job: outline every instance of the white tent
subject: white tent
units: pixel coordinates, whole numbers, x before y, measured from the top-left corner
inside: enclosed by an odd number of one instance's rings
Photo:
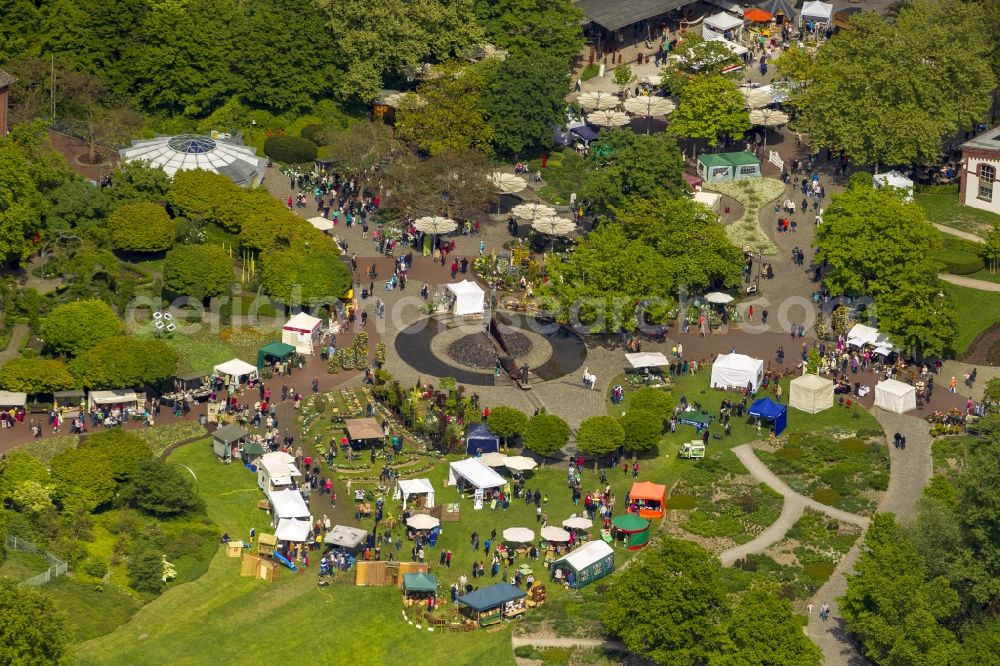
[[[916,398],[914,386],[892,379],[888,379],[877,383],[875,389],[875,406],[893,412],[901,414],[916,408]]]
[[[312,521],[308,519],[288,518],[279,519],[275,532],[275,536],[281,541],[296,542],[305,542],[308,538]]]
[[[789,401],[789,406],[807,413],[814,414],[829,408],[833,406],[834,398],[834,385],[833,381],[815,374],[805,374],[792,380],[790,384]]]
[[[325,232],[333,229],[334,227],[332,220],[319,216],[308,219],[308,221],[312,226],[318,230]]]
[[[913,181],[898,171],[894,170],[878,174],[873,175],[873,184],[875,188],[890,187],[900,189],[904,191],[906,201],[911,201],[913,196],[913,189],[914,185]]]
[[[406,504],[409,497],[416,494],[426,494],[425,508],[429,508],[435,506],[435,491],[429,479],[421,478],[423,479],[398,479],[393,499],[401,499],[405,510]]]
[[[692,197],[696,202],[701,203],[717,214],[721,213],[722,206],[721,205],[722,195],[717,193],[702,190],[693,193]]]
[[[485,295],[484,291],[477,283],[467,280],[461,282],[445,286],[455,297],[454,310],[454,314],[458,316],[473,314],[483,314],[484,308]]]
[[[13,392],[0,390],[0,406],[5,407],[22,407],[26,405],[27,398],[27,394],[23,392]]]
[[[236,358],[218,365],[213,368],[214,372],[229,378],[228,383],[239,383],[242,377],[256,378],[258,375],[258,370],[256,366]]]
[[[355,548],[367,540],[368,532],[365,530],[349,526],[335,525],[333,529],[326,533],[323,543],[350,549]]]
[[[555,562],[565,562],[577,571],[581,571],[608,556],[613,554],[613,548],[602,540],[598,540],[588,542],[559,559]]]
[[[706,17],[703,23],[703,36],[707,38],[714,34],[721,34],[728,30],[738,29],[743,26],[743,20],[724,12],[716,14]]]
[[[860,347],[866,344],[874,344],[880,335],[878,329],[861,324],[856,324],[850,330],[847,335],[847,340],[848,344],[856,347]]]
[[[712,366],[710,386],[722,388],[736,387],[745,388],[749,382],[755,390],[763,379],[763,361],[742,354],[733,353],[729,354],[719,354]]]
[[[748,49],[740,44],[726,39],[721,35],[714,35],[716,36],[707,37],[708,40],[715,41],[719,41],[732,51],[735,55],[742,56],[748,52]],[[723,71],[729,71],[729,67],[728,69]]]
[[[130,389],[118,389],[120,390],[98,391],[92,391],[88,393],[88,410],[92,410],[96,405],[112,405],[137,406],[140,400],[139,395],[134,391]]]
[[[322,320],[303,312],[299,312],[291,317],[282,327],[282,342],[294,346],[299,354],[309,355],[313,354],[313,345],[320,332]]]
[[[818,0],[805,2],[800,13],[800,20],[803,22],[811,21],[826,23],[831,23],[833,14],[833,5],[830,3],[822,2]]]
[[[476,488],[486,489],[502,487],[508,481],[492,469],[474,457],[468,459],[452,462],[449,467],[449,485],[457,485],[461,479],[465,485],[470,485]]]
[[[641,352],[637,353],[626,353],[625,357],[633,368],[659,367],[669,365],[669,361],[661,352]]]
[[[309,519],[310,515],[308,507],[299,491],[290,489],[288,490],[276,490],[268,493],[268,498],[271,502],[274,519],[277,521],[284,519]]]

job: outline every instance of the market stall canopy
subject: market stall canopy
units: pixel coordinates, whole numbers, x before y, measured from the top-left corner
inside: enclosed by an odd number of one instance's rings
[[[716,35],[708,37],[708,40],[720,42],[736,55],[741,56],[747,53],[748,49],[740,44],[724,38],[722,35],[716,34]],[[733,70],[733,66],[732,66],[722,71],[725,73]],[[739,65],[734,67],[738,69]]]
[[[504,172],[494,172],[489,178],[499,192],[507,194],[516,193],[522,191],[527,187],[527,183],[524,178],[516,175]]]
[[[334,227],[333,221],[321,216],[317,216],[309,219],[308,222],[316,229],[324,232],[332,230]]]
[[[880,334],[878,329],[861,324],[855,324],[850,330],[847,335],[848,344],[859,347],[868,344],[873,344],[878,338]]]
[[[256,456],[260,456],[264,454],[264,447],[258,442],[251,440],[243,444],[243,451],[244,455],[252,457]]]
[[[526,593],[517,587],[508,583],[499,583],[456,598],[457,602],[480,612],[498,607],[508,602],[525,597]]]
[[[446,217],[438,216],[428,216],[417,219],[414,225],[417,230],[423,233],[436,234],[442,234],[454,232],[458,227],[458,223]]]
[[[585,141],[592,141],[599,138],[599,134],[591,128],[585,124],[574,128],[570,131]]]
[[[224,444],[231,444],[247,436],[248,432],[239,426],[234,424],[230,424],[222,427],[212,433],[212,438]]]
[[[271,503],[273,510],[273,515],[280,520],[285,519],[310,518],[309,510],[301,494],[298,490],[286,489],[288,490],[276,490],[268,492],[268,497]]]
[[[445,288],[455,296],[454,314],[458,316],[476,314],[483,314],[485,307],[485,292],[476,282],[468,280],[464,280],[458,283],[447,284]]]
[[[302,333],[312,333],[322,325],[322,319],[315,317],[304,312],[299,312],[294,315],[286,322],[282,326],[283,330],[287,330]]]
[[[565,562],[576,571],[581,571],[608,556],[613,554],[613,548],[608,544],[602,540],[588,542],[555,561],[558,562]]]
[[[694,192],[692,196],[693,200],[704,205],[717,214],[722,213],[722,195],[718,193],[701,190],[701,191]]]
[[[520,527],[513,527],[504,529],[502,534],[504,541],[515,543],[529,543],[535,539],[535,535],[534,531],[528,528]]]
[[[291,356],[295,353],[296,348],[289,344],[281,342],[271,342],[258,350],[258,358],[257,362],[258,368],[262,368],[266,366],[267,358],[273,358],[282,360]]]
[[[383,439],[385,436],[385,431],[375,418],[361,418],[357,419],[346,419],[345,426],[348,436],[352,440],[360,440]]]
[[[804,374],[792,380],[790,384],[789,399],[789,406],[807,413],[814,414],[832,407],[834,402],[834,382],[830,379],[822,377],[816,374]]]
[[[297,542],[304,542],[308,539],[311,526],[311,521],[308,519],[300,519],[284,518],[279,520],[275,531],[275,535],[280,541]]]
[[[577,102],[580,106],[587,110],[606,110],[613,109],[619,105],[621,101],[615,94],[607,92],[598,91],[594,92],[587,92],[580,95]]]
[[[270,452],[262,456],[258,464],[259,468],[269,478],[271,484],[278,486],[285,486],[290,485],[293,478],[298,477],[302,475],[295,465],[293,457],[286,453],[278,451],[279,452]]]
[[[351,549],[355,548],[366,540],[368,534],[365,530],[348,526],[336,525],[324,536],[324,543]]]
[[[504,465],[509,469],[515,471],[529,471],[537,467],[537,462],[525,456],[509,456],[505,458]]]
[[[916,401],[915,388],[908,384],[892,379],[887,379],[876,384],[875,391],[874,405],[891,412],[901,414],[916,408]]]
[[[571,517],[563,521],[562,522],[563,527],[571,529],[580,529],[585,530],[593,527],[593,521],[590,519],[583,516],[571,516]]]
[[[593,22],[609,31],[615,31],[644,20],[652,18],[689,4],[691,0],[617,0],[613,3],[606,0],[581,0],[576,5],[583,13],[587,20]]]
[[[669,360],[661,352],[641,352],[637,353],[625,353],[626,359],[633,368],[639,368],[669,366]]]
[[[474,487],[485,489],[501,487],[507,483],[506,479],[474,457],[468,459],[451,462],[449,466],[449,485],[456,485],[458,479],[462,478]]]
[[[256,377],[258,371],[257,367],[238,358],[235,358],[231,360],[214,366],[214,371],[219,374],[228,376],[238,380],[240,377],[247,376]]]
[[[0,406],[5,407],[22,407],[26,405],[27,397],[27,393],[21,392],[0,391]]]
[[[423,530],[429,530],[439,526],[440,524],[440,520],[427,514],[417,514],[410,517],[406,520],[406,525],[414,529]]]
[[[704,19],[704,27],[717,32],[723,32],[741,27],[744,22],[741,18],[737,18],[725,12],[720,13],[709,16]]]
[[[746,355],[736,353],[720,354],[712,365],[710,387],[726,388],[733,387],[745,388],[749,382],[755,391],[763,378],[763,361]]]
[[[873,175],[873,184],[875,188],[890,187],[905,191],[905,201],[912,201],[914,182],[896,169],[891,171]]]
[[[282,325],[281,342],[291,346],[301,354],[309,355],[313,354],[313,344],[319,336],[322,323],[321,319],[310,315],[304,312],[298,312]]]
[[[651,500],[664,503],[666,495],[666,486],[650,482],[635,482],[631,488],[629,495],[631,500]]]
[[[426,495],[426,500],[424,506],[429,508],[434,506],[435,502],[435,491],[429,479],[423,478],[418,479],[398,479],[394,498],[402,500],[405,509],[407,499],[413,495],[422,494]]]
[[[804,2],[801,11],[801,19],[803,22],[812,20],[818,22],[831,23],[833,15],[833,5],[830,3],[822,2],[818,0]]]
[[[787,406],[783,404],[775,402],[770,397],[765,397],[755,401],[750,405],[749,412],[751,416],[774,421],[774,427],[775,435],[780,435],[786,427],[787,423]]]
[[[89,409],[96,405],[112,405],[138,403],[141,398],[134,390],[128,389],[116,389],[118,390],[95,391],[87,393]]]
[[[406,573],[404,576],[403,586],[405,591],[410,592],[437,592],[438,583],[436,575],[424,573]]]
[[[750,21],[758,23],[763,23],[771,21],[773,17],[772,13],[766,10],[759,8],[752,8],[744,12],[744,19]]]
[[[797,3],[793,0],[766,0],[760,4],[760,8],[771,13],[774,17],[783,16],[786,21],[794,21],[796,14],[794,6]]]
[[[540,535],[544,540],[552,542],[568,542],[570,539],[570,533],[564,529],[554,526],[546,526],[540,529]]]

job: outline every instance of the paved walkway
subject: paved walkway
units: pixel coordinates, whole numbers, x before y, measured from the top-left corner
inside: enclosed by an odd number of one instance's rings
[[[1000,292],[1000,283],[992,282],[970,278],[963,276],[945,273],[941,273],[937,276],[943,280],[952,284],[984,291],[993,292]]]
[[[584,638],[569,638],[537,637],[530,635],[515,636],[511,637],[513,648],[528,645],[542,648],[549,647],[555,647],[572,648],[576,647],[589,648],[602,648],[622,652],[627,652],[627,647],[620,641]]]
[[[738,560],[750,554],[761,553],[784,537],[787,532],[803,514],[807,508],[823,513],[838,520],[866,528],[868,524],[868,518],[819,503],[798,493],[792,489],[756,457],[752,444],[747,443],[736,447],[732,450],[756,481],[767,485],[784,497],[782,512],[777,520],[753,540],[722,552],[719,557],[724,566],[731,566]]]
[[[943,233],[957,237],[966,240],[979,243],[983,242],[983,238],[975,234],[958,230],[948,226],[936,223],[932,223],[934,227]]]
[[[2,351],[0,351],[0,366],[13,358],[18,355],[21,345],[29,333],[29,327],[25,324],[14,324],[12,332],[7,347]]]

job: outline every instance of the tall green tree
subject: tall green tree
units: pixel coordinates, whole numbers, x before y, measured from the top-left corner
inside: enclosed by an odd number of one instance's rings
[[[58,666],[71,663],[64,615],[54,605],[51,599],[32,587],[22,587],[9,578],[1,578],[0,583],[0,663],[16,665],[43,664]]]
[[[434,76],[417,86],[417,96],[412,96],[397,109],[395,127],[399,137],[414,144],[422,151],[434,155],[447,151],[458,152],[473,149],[485,153],[492,151],[493,127],[488,121],[484,101],[487,88],[486,68],[482,66],[451,64],[439,66]]]
[[[172,248],[176,233],[176,224],[169,216],[163,206],[151,203],[138,202],[122,205],[115,209],[109,217],[108,224],[113,246],[118,250],[149,253],[162,251]]]
[[[590,202],[589,209],[598,212],[606,212],[612,208],[624,206],[628,197],[651,197],[660,193],[679,196],[684,190],[682,183],[683,164],[682,157],[674,140],[662,134],[644,135],[628,131],[602,131],[599,138],[591,147],[591,159],[599,164],[596,168],[587,172],[580,193],[582,198]]]
[[[725,44],[718,40],[707,40],[695,33],[688,33],[671,53],[671,58],[660,73],[664,83],[672,94],[681,95],[685,86],[695,76],[701,74],[714,74],[719,75],[728,67],[742,64],[740,58]]]
[[[528,417],[521,411],[515,408],[501,405],[492,409],[487,419],[487,424],[490,429],[507,443],[512,439],[523,434],[527,425]]]
[[[346,128],[321,132],[317,138],[322,144],[330,147],[332,165],[342,173],[351,175],[357,183],[359,198],[364,196],[371,183],[380,178],[397,145],[391,127],[381,122],[368,120],[355,123]]]
[[[145,440],[135,434],[118,429],[114,429],[92,434],[80,445],[79,449],[85,452],[93,459],[104,459],[111,468],[114,479],[119,483],[123,483],[132,479],[143,461],[152,460],[152,452]]]
[[[317,305],[334,303],[350,289],[352,279],[350,271],[342,260],[333,252],[317,250],[307,250],[303,252],[292,250],[281,250],[268,254],[264,259],[262,284],[266,292],[273,298],[289,306],[300,304]]]
[[[981,251],[984,262],[988,267],[991,273],[996,273],[1000,265],[1000,224],[995,224],[986,237]]]
[[[599,457],[612,453],[625,443],[626,434],[619,420],[609,416],[600,415],[588,418],[580,424],[576,439],[578,448],[585,453],[594,457]]]
[[[28,482],[45,483],[49,480],[49,473],[43,462],[36,457],[23,451],[14,450],[8,453],[4,459],[0,461],[0,500],[12,500],[18,488],[23,484]]]
[[[958,657],[958,641],[948,626],[959,606],[958,596],[944,577],[930,578],[919,554],[899,529],[892,514],[875,514],[865,536],[864,549],[855,566],[855,574],[849,575],[846,594],[841,600],[841,609],[848,630],[860,640],[866,657],[879,665],[907,663],[926,665],[953,663]]]
[[[178,354],[172,347],[161,340],[141,338],[136,336],[124,336],[104,339],[95,346],[72,361],[70,367],[80,385],[90,389],[120,389],[124,387],[140,387],[146,384],[153,384],[172,377],[177,370]]]
[[[475,11],[491,43],[507,50],[515,57],[528,53],[544,52],[556,58],[565,65],[579,53],[584,44],[584,38],[581,27],[584,18],[583,13],[571,0],[475,0]]]
[[[553,126],[564,123],[565,95],[570,91],[565,60],[554,54],[544,51],[513,54],[494,67],[487,86],[484,105],[493,129],[493,141],[498,153],[516,155],[535,150],[549,149],[553,142]]]
[[[1000,605],[1000,458],[996,455],[1000,444],[1000,436],[994,434],[990,442],[974,446],[959,479],[960,504],[958,513],[962,520],[966,534],[966,539],[975,555],[973,560],[981,569],[975,577],[971,592],[978,603],[995,611]]]
[[[98,300],[82,300],[68,303],[58,306],[43,321],[43,332],[47,345],[59,353],[77,355],[92,347],[103,339],[121,334],[124,328],[113,309],[108,304]]]
[[[26,258],[32,250],[31,237],[41,228],[42,216],[46,207],[46,202],[31,175],[31,164],[24,151],[10,138],[0,141],[0,258],[4,261],[16,260],[20,261]]]
[[[952,349],[957,331],[958,317],[954,304],[935,275],[914,275],[912,280],[904,279],[908,271],[904,267],[900,272],[899,284],[877,300],[879,328],[900,348],[914,353],[919,358],[930,356],[941,356]]]
[[[663,434],[663,426],[665,415],[661,413],[657,413],[644,409],[633,409],[628,410],[619,420],[626,434],[625,441],[625,448],[632,451],[647,451],[654,450],[658,444]]]
[[[4,364],[0,369],[0,384],[7,390],[24,392],[32,394],[48,393],[76,388],[80,385],[78,381],[63,361],[56,359],[47,359],[39,357],[16,357]]]
[[[678,108],[670,115],[670,131],[677,136],[693,139],[703,139],[712,147],[717,146],[720,137],[738,137],[751,127],[745,99],[733,81],[715,74],[700,74],[690,79],[683,87]]]
[[[111,175],[112,185],[104,191],[111,200],[118,203],[141,201],[156,203],[164,202],[171,187],[171,180],[162,169],[150,166],[148,162],[137,160],[128,162],[120,161]]]
[[[864,12],[852,18],[852,30],[841,31],[819,49],[810,64],[802,54],[779,58],[777,69],[802,85],[791,90],[792,103],[801,110],[800,129],[809,133],[812,151],[823,147],[843,151],[856,162],[867,165],[912,164],[920,161],[937,162],[943,142],[959,131],[974,127],[989,109],[991,93],[996,83],[990,57],[992,45],[978,4],[945,2],[941,0],[913,0],[901,9],[892,24],[875,12]]]
[[[771,666],[779,664],[786,666],[815,666],[821,663],[822,653],[801,630],[801,625],[788,601],[779,597],[778,590],[760,586],[741,595],[721,629],[721,647],[707,659],[709,666]]]
[[[191,485],[190,479],[185,477],[183,471],[162,461],[149,458],[138,462],[128,482],[121,491],[119,499],[122,503],[158,517],[174,517],[198,511],[204,507]]]
[[[168,252],[163,265],[163,288],[172,294],[199,299],[228,293],[234,281],[233,262],[228,252],[218,245],[206,244],[204,245],[180,245]]]
[[[570,432],[568,424],[561,418],[553,414],[541,413],[531,417],[528,421],[523,436],[524,446],[538,454],[544,456],[553,455],[568,443]]]
[[[623,640],[629,651],[667,666],[689,666],[694,663],[703,663],[714,653],[719,642],[719,628],[728,616],[725,591],[721,583],[721,564],[701,547],[691,542],[666,537],[616,575],[606,594],[603,615],[604,625]]]
[[[243,221],[252,211],[248,201],[253,195],[237,185],[225,175],[198,169],[181,171],[175,174],[167,199],[171,208],[176,215],[184,217],[198,224],[215,223],[232,232],[238,232]]]

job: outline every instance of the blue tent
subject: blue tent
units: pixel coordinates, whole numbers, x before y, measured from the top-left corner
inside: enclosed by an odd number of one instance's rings
[[[476,455],[499,451],[499,444],[500,438],[494,433],[484,424],[477,424],[470,427],[467,433],[467,455]]]
[[[773,421],[776,435],[780,435],[787,426],[787,405],[782,404],[774,401],[768,397],[764,397],[751,404],[748,413],[752,416]]]
[[[520,589],[508,583],[499,583],[470,593],[457,598],[457,603],[462,604],[480,612],[501,606],[507,602],[525,597],[526,593]]]

